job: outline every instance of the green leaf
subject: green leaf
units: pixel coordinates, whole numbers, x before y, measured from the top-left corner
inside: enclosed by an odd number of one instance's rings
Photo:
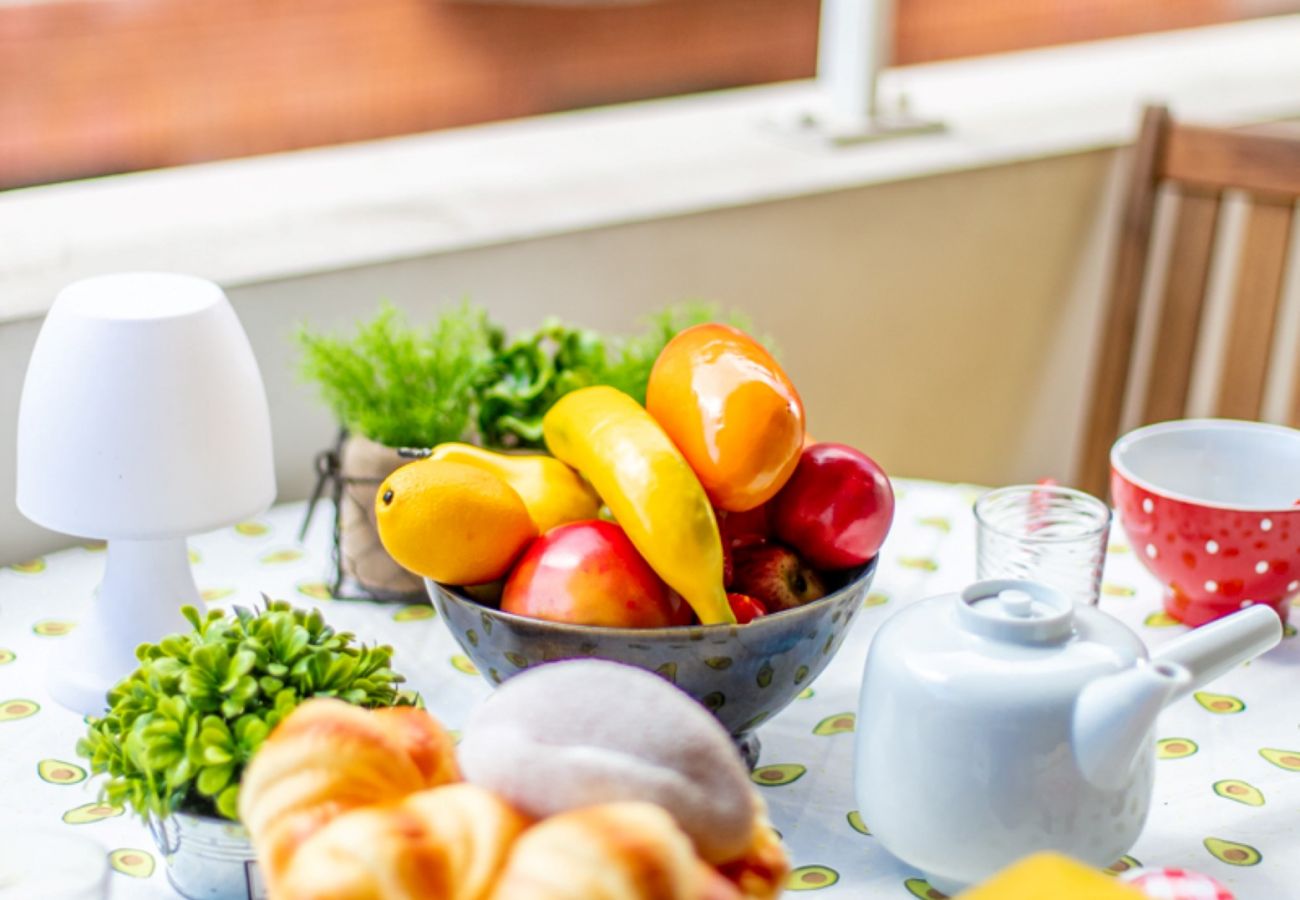
[[[205,796],[212,797],[225,788],[234,773],[234,764],[229,764],[206,767],[200,772],[196,782],[197,790]]]

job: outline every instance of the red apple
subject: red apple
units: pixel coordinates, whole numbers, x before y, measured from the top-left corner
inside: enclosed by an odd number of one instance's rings
[[[729,605],[736,619],[738,624],[746,624],[757,618],[767,614],[767,610],[762,603],[750,596],[733,592],[727,594]]]
[[[795,471],[773,501],[772,519],[777,537],[797,550],[802,557],[817,568],[832,570],[862,565],[878,553],[892,522],[894,507],[892,487],[883,470],[872,459],[852,448],[838,443],[818,443],[804,449]]]
[[[658,577],[617,524],[591,519],[557,526],[532,542],[509,576],[501,599],[502,611],[556,622],[617,627],[648,628],[689,624],[691,612],[687,604]]]
[[[774,612],[794,608],[826,595],[825,587],[817,573],[806,566],[792,550],[778,544],[770,543],[739,548],[735,552],[735,569],[732,587],[736,593],[747,595],[761,602],[768,612]]]
[[[732,549],[765,542],[773,535],[769,518],[769,504],[763,504],[752,509],[740,512],[734,512],[714,509],[724,546]]]

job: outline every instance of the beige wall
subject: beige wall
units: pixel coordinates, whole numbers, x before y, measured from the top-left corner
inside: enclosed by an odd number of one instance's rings
[[[368,314],[380,298],[391,298],[417,320],[464,296],[481,303],[511,327],[528,327],[551,313],[599,328],[624,329],[640,314],[671,301],[698,296],[743,309],[779,341],[785,363],[808,405],[811,431],[819,438],[849,441],[877,458],[892,474],[992,484],[1068,474],[1113,209],[1113,152],[1095,152],[883,185],[232,289],[228,292],[251,338],[264,374],[272,409],[281,497],[300,498],[310,489],[312,455],[331,440],[335,426],[294,374],[295,354],[289,338],[297,322],[338,328]],[[22,376],[39,323],[0,324],[0,563],[16,561],[68,541],[27,524],[14,507],[13,431]]]

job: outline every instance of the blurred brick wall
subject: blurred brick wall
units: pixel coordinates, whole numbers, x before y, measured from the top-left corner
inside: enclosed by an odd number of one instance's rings
[[[36,4],[0,5],[0,188],[100,174],[365,139],[613,102],[806,77],[815,69],[818,0],[674,0],[621,6],[541,7],[430,0],[48,0]],[[1206,23],[1299,6],[1300,0],[900,0],[897,59],[908,63]]]

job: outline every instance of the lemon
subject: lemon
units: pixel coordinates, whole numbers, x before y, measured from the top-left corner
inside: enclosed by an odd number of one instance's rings
[[[386,551],[402,566],[419,575],[449,584],[476,584],[500,578],[538,532],[520,495],[499,476],[465,463],[424,458],[395,470],[379,487],[375,502],[378,531]]]

